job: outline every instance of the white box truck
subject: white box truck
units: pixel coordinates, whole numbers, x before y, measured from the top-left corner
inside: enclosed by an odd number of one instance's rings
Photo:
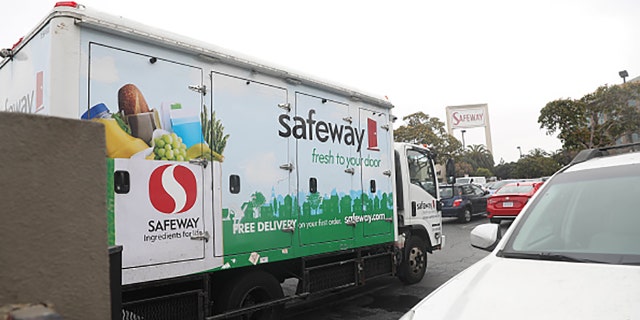
[[[433,151],[421,146],[393,142],[391,103],[355,90],[282,69],[204,43],[93,10],[73,2],[60,2],[34,29],[12,48],[2,49],[0,67],[0,111],[22,112],[102,122],[105,128],[107,154],[109,245],[122,245],[122,292],[123,314],[148,319],[213,319],[249,313],[257,319],[276,318],[286,300],[360,284],[377,277],[395,275],[408,284],[421,281],[427,267],[427,254],[442,248],[444,242]],[[281,284],[288,279],[298,280],[296,293],[285,298]]]

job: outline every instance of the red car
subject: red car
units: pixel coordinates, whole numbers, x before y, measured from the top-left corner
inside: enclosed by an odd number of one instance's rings
[[[544,183],[540,181],[534,182],[520,182],[510,183],[502,187],[489,197],[487,201],[487,207],[488,217],[492,223],[499,223],[503,220],[514,220],[519,213],[528,201],[540,187]]]

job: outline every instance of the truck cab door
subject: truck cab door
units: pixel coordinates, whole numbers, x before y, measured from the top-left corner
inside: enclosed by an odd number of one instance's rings
[[[438,199],[437,178],[435,168],[429,155],[421,150],[408,148],[406,152],[404,161],[406,162],[408,181],[408,192],[407,196],[408,208],[405,204],[404,211],[405,224],[413,224],[424,225],[428,232],[432,227],[440,230],[441,226],[441,214],[437,211],[437,207],[436,203]],[[407,177],[402,177],[402,181],[406,181]]]

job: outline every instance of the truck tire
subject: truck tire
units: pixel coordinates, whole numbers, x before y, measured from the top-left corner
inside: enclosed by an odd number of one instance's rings
[[[404,284],[414,284],[422,280],[427,268],[427,262],[426,243],[419,237],[411,236],[406,245],[406,254],[402,262],[399,267],[398,277]]]
[[[219,312],[225,312],[270,301],[284,297],[283,291],[281,286],[277,279],[272,275],[266,272],[260,271],[254,271],[233,280],[228,283],[224,292],[220,294],[220,300],[217,308]],[[232,319],[272,320],[281,319],[284,308],[284,304],[260,310]]]

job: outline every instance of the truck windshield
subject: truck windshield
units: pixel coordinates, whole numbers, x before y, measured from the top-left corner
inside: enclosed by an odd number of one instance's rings
[[[412,149],[407,152],[410,179],[411,183],[417,185],[426,191],[435,198],[437,198],[436,177],[431,159],[428,155],[417,150]]]

